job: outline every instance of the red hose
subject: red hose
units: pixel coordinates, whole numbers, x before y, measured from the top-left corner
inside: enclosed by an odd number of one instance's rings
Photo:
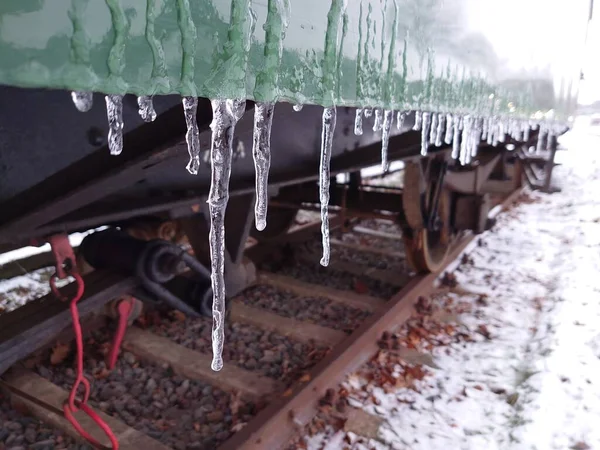
[[[84,376],[83,361],[84,357],[83,342],[83,335],[78,312],[77,303],[82,297],[84,292],[84,282],[81,276],[77,273],[71,273],[77,284],[77,291],[74,297],[70,301],[70,307],[77,350],[76,363],[76,379],[68,398],[63,405],[63,409],[65,417],[73,426],[77,430],[79,434],[94,446],[100,448],[108,448],[102,445],[87,432],[82,427],[73,414],[80,410],[87,414],[98,426],[103,431],[110,441],[112,450],[118,450],[119,446],[117,439],[111,429],[93,409],[87,404],[90,393],[90,384],[88,379]],[[67,300],[58,290],[55,284],[55,275],[50,280],[51,289],[58,298],[63,300]],[[76,398],[78,389],[82,384],[84,388],[83,401]]]

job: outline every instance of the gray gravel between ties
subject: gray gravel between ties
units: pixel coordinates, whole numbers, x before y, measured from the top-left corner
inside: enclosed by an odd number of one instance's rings
[[[225,335],[226,339],[223,354],[225,363],[232,363],[240,367],[285,382],[291,382],[314,363],[308,356],[315,353],[316,348],[307,344],[300,343],[275,333],[265,331],[257,327],[239,323],[233,323],[227,319],[225,326]],[[210,318],[187,319],[183,320],[161,319],[159,323],[152,324],[147,331],[166,337],[188,348],[207,354],[212,354],[211,335],[212,322]]]
[[[356,329],[370,314],[366,312],[337,303],[331,301],[325,298],[316,296],[298,296],[290,292],[280,290],[267,285],[261,285],[246,289],[239,297],[243,302],[251,306],[263,308],[279,315],[300,321],[304,321],[350,333]]]
[[[243,403],[226,393],[207,384],[175,375],[168,366],[157,366],[138,361],[135,356],[127,352],[120,357],[116,369],[108,374],[98,348],[106,348],[107,336],[97,332],[94,336],[95,343],[86,345],[86,357],[85,370],[92,382],[90,401],[92,405],[166,445],[178,450],[193,449],[213,449],[230,436],[234,425],[250,420],[255,413],[256,406],[251,403]],[[66,390],[71,389],[75,374],[72,368],[72,359],[56,366],[39,366],[35,369],[41,375]]]
[[[78,444],[72,439],[60,431],[52,428],[33,418],[25,416],[13,409],[10,404],[10,400],[0,392],[0,450],[59,450],[63,449],[76,450],[92,450],[91,446],[83,444]]]

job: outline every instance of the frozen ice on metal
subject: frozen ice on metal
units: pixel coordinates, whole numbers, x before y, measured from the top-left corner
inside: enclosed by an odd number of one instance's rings
[[[124,97],[120,95],[110,95],[106,95],[105,98],[107,109],[107,115],[109,127],[108,144],[111,155],[118,155],[122,152],[123,146],[123,106],[122,102]]]
[[[293,106],[293,110],[296,112],[298,112],[302,111],[304,105],[302,104],[294,104]]]
[[[354,132],[355,135],[360,136],[363,134],[363,109],[359,108],[357,108],[355,113],[355,117]]]
[[[423,112],[422,115],[421,138],[421,155],[426,156],[428,151],[429,139],[430,130],[431,122],[431,117],[429,112]]]
[[[137,101],[139,108],[139,114],[142,119],[146,122],[152,122],[156,119],[157,115],[155,110],[153,106],[153,101],[152,96],[138,96]]]
[[[446,116],[442,113],[438,114],[437,128],[435,142],[435,146],[440,147],[443,143],[443,136],[444,132],[445,120]]]
[[[213,356],[211,368],[216,371],[222,370],[223,364],[222,355],[224,340],[225,301],[226,297],[224,276],[225,258],[225,216],[229,195],[229,183],[231,168],[235,125],[244,113],[245,107],[245,100],[211,100],[213,115],[211,126],[212,133],[211,146],[211,184],[208,199],[211,223],[209,237],[211,268],[211,278],[213,294],[212,312],[213,316],[212,335],[212,344]]]
[[[255,224],[257,230],[261,231],[265,229],[267,222],[268,188],[268,177],[271,159],[270,150],[270,140],[272,123],[275,104],[270,102],[256,103],[254,114],[253,149],[252,151],[254,162],[256,178]]]
[[[383,125],[382,120],[382,109],[378,108],[374,110],[375,116],[373,128],[373,131],[376,132],[381,130]]]
[[[369,108],[364,108],[364,115],[366,118],[370,118],[373,114],[373,109]]]
[[[456,160],[459,156],[460,144],[460,119],[459,117],[455,117],[453,121],[453,147],[451,157]]]
[[[328,107],[323,110],[322,123],[321,150],[319,178],[319,187],[321,207],[321,225],[323,253],[320,263],[323,266],[328,266],[330,258],[330,245],[329,230],[328,207],[330,195],[329,191],[330,185],[330,164],[332,148],[333,136],[336,124],[337,112],[335,107]]]
[[[397,129],[400,130],[403,126],[405,120],[406,114],[405,112],[400,112],[400,110],[397,114]]]
[[[417,131],[421,129],[422,121],[422,113],[419,111],[415,111],[415,120],[413,128],[413,130]]]
[[[453,138],[453,134],[454,118],[451,114],[447,114],[446,119],[446,129],[445,133],[444,142],[449,145],[452,143]]]
[[[93,93],[91,92],[74,91],[70,93],[74,104],[78,111],[83,112],[87,112],[92,108],[93,104]]]
[[[387,172],[389,168],[388,153],[389,140],[390,136],[390,131],[392,126],[393,118],[393,110],[386,110],[384,113],[384,119],[382,135],[382,171]]]
[[[197,113],[198,99],[195,97],[188,97],[182,97],[182,102],[184,110],[184,114],[187,128],[186,136],[185,136],[190,158],[186,168],[190,174],[195,175],[198,173],[200,162],[200,148],[199,131],[197,123]]]
[[[434,145],[436,141],[436,137],[438,125],[438,116],[435,112],[430,114],[431,119],[431,123],[429,137],[429,144]]]

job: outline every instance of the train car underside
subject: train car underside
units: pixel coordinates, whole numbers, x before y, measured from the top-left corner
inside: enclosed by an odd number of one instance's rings
[[[111,157],[105,141],[105,117],[99,112],[78,113],[64,92],[3,88],[3,97],[11,100],[0,105],[4,125],[2,157],[4,173],[1,184],[3,217],[0,226],[0,242],[4,251],[25,245],[45,242],[49,236],[105,226],[129,231],[129,235],[170,240],[184,232],[203,267],[203,303],[195,308],[205,315],[210,311],[209,254],[210,213],[207,204],[211,178],[209,157],[212,115],[209,100],[199,99],[197,121],[205,161],[194,176],[184,170],[188,157],[185,122],[179,98],[162,97],[156,100],[157,119],[148,125],[139,119],[135,97],[125,97],[123,114],[130,129],[124,134],[124,153]],[[377,187],[362,184],[361,169],[381,163],[381,132],[371,119],[364,118],[363,135],[355,135],[356,108],[342,107],[338,112],[332,149],[329,200],[332,211],[343,218],[374,216],[400,224],[408,258],[416,272],[436,271],[443,264],[453,235],[462,230],[484,231],[492,194],[512,191],[521,181],[520,149],[529,148],[538,137],[534,130],[518,142],[504,132],[492,145],[481,139],[478,153],[467,165],[452,157],[457,144],[447,143],[433,124],[420,124],[432,129],[415,131],[415,112],[409,113],[389,133],[388,161],[404,161],[403,186]],[[271,135],[272,156],[269,181],[269,205],[266,230],[256,231],[254,223],[255,183],[251,151],[253,135],[252,103],[236,126],[229,201],[225,220],[226,274],[227,296],[235,295],[250,282],[242,256],[249,236],[266,243],[286,234],[299,209],[320,209],[318,161],[321,145],[321,106],[306,106],[299,111],[285,103],[278,104]],[[83,247],[86,260],[95,261],[97,268],[115,268],[135,273],[135,263],[121,265],[116,261],[139,256],[140,248],[111,231],[98,233],[97,242]],[[186,306],[170,297],[167,303],[185,310]],[[8,104],[20,104],[19,114],[12,114]],[[150,296],[165,299],[164,291],[153,291]],[[345,183],[336,181],[337,174],[347,174]]]

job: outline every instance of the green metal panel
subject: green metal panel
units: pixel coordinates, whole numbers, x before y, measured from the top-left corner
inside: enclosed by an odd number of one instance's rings
[[[398,109],[421,109],[483,114],[506,114],[564,119],[574,110],[590,0],[551,1],[535,0],[280,0],[1,0],[0,5],[0,84],[144,95],[176,93],[211,98],[240,98],[351,106],[374,106]]]

